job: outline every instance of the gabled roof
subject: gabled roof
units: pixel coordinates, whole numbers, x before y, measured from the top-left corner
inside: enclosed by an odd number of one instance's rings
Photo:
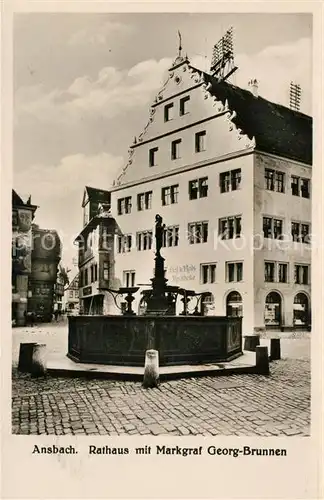
[[[71,281],[68,286],[65,290],[65,291],[71,289],[78,288],[79,278],[79,273],[77,273]]]
[[[16,193],[16,191],[12,189],[12,206],[20,206],[24,205],[24,203],[20,196]]]
[[[224,81],[219,82],[216,78],[208,74],[204,74],[205,80],[208,84],[208,90],[213,96],[224,104],[227,101],[229,109],[236,112],[236,117],[232,119],[236,126],[251,139],[254,137],[256,142],[256,149],[312,165],[312,118],[309,116],[281,105],[269,101],[261,97],[255,97],[250,91],[242,89]]]
[[[86,196],[87,195],[89,199],[89,201],[93,201],[105,203],[109,203],[111,194],[109,191],[101,189],[93,188],[94,187],[85,186],[85,190],[82,205],[84,205]]]

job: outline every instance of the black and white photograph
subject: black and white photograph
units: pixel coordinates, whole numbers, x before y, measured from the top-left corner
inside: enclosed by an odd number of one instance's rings
[[[21,13],[14,17],[14,167],[12,197],[12,434],[99,435],[310,436],[310,385],[312,201],[312,16],[305,14],[135,14]]]
[[[321,164],[316,152],[320,108],[315,106],[318,25],[312,11],[260,12],[242,8],[237,12],[184,6],[162,9],[111,5],[98,12],[85,2],[66,10],[57,3],[55,8],[13,10],[8,76],[11,64],[11,114],[4,114],[13,145],[5,167],[12,177],[5,189],[8,196],[7,222],[8,278],[4,352],[8,349],[8,366],[3,379],[8,385],[8,432],[6,448],[12,462],[21,443],[21,483],[7,481],[8,498],[59,498],[65,479],[82,480],[77,488],[64,490],[64,498],[126,498],[129,491],[137,498],[168,498],[248,498],[247,493],[232,493],[245,480],[253,498],[296,498],[316,498],[319,464],[311,446],[321,436],[314,405],[321,402],[314,370],[321,345],[319,299],[322,275],[319,189]],[[258,488],[255,481],[267,475],[268,487]],[[156,490],[157,471],[165,478]],[[126,481],[119,476],[126,467],[130,471]]]

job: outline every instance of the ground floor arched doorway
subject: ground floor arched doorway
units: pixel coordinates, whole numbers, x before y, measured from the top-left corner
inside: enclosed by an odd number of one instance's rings
[[[265,302],[265,310],[264,319],[266,327],[272,327],[281,326],[282,322],[282,299],[279,293],[275,292],[270,292],[267,296]]]
[[[226,316],[229,317],[242,317],[243,315],[243,304],[242,297],[240,293],[236,291],[231,291],[228,295],[226,299]]]
[[[305,293],[301,292],[296,294],[294,298],[293,309],[293,318],[294,326],[304,327],[303,326],[308,327],[310,322],[309,305],[309,301],[308,297]]]

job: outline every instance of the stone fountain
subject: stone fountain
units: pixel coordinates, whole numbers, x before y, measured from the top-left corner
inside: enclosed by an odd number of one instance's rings
[[[69,334],[68,357],[76,362],[134,366],[143,366],[147,349],[153,349],[159,352],[159,366],[226,362],[234,359],[242,354],[242,318],[235,317],[187,315],[187,304],[190,297],[197,295],[195,292],[168,285],[165,276],[164,259],[161,254],[164,228],[162,217],[156,214],[155,221],[155,259],[154,276],[151,280],[151,289],[145,291],[147,307],[144,315],[138,317],[132,309],[133,294],[137,292],[138,288],[122,288],[112,293],[126,295],[127,308],[122,315],[90,316],[69,316]],[[179,294],[183,296],[184,309],[181,315],[175,316],[175,301]]]

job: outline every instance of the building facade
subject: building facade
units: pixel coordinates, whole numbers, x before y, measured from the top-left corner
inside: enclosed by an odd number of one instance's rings
[[[79,274],[77,274],[65,289],[64,296],[64,311],[69,315],[78,315],[80,311],[79,296]]]
[[[28,305],[28,312],[33,313],[37,320],[46,322],[52,320],[54,310],[55,296],[55,289],[57,281],[58,267],[61,257],[61,242],[56,230],[41,229],[35,224],[32,225],[32,234],[33,240],[31,272],[28,287],[29,294]]]
[[[31,197],[25,203],[20,196],[12,189],[12,320],[13,324],[20,326],[24,325],[26,320],[28,298],[29,294],[28,282],[32,269],[32,224],[37,206],[31,204]]]
[[[107,314],[113,307],[113,295],[108,291],[115,288],[114,251],[116,223],[110,214],[110,192],[89,187],[85,187],[82,205],[83,211],[83,220],[84,226],[76,240],[78,247],[79,285],[80,311],[83,314]]]
[[[64,278],[60,272],[58,272],[56,282],[54,286],[54,301],[53,308],[54,312],[57,311],[60,313],[63,311],[63,307],[64,289],[65,282]]]
[[[301,113],[271,102],[192,67],[188,59],[179,56],[170,68],[167,81],[151,106],[148,124],[129,149],[129,161],[111,189],[111,212],[120,233],[113,232],[110,274],[115,286],[140,286],[143,292],[153,276],[154,258],[154,214],[160,214],[166,226],[162,253],[166,263],[168,284],[202,293],[200,308],[203,314],[242,315],[244,334],[267,328],[308,328],[310,321],[311,301],[311,182],[312,160],[312,118]],[[144,308],[138,292],[134,308],[140,313]],[[188,308],[194,308],[194,298]]]

